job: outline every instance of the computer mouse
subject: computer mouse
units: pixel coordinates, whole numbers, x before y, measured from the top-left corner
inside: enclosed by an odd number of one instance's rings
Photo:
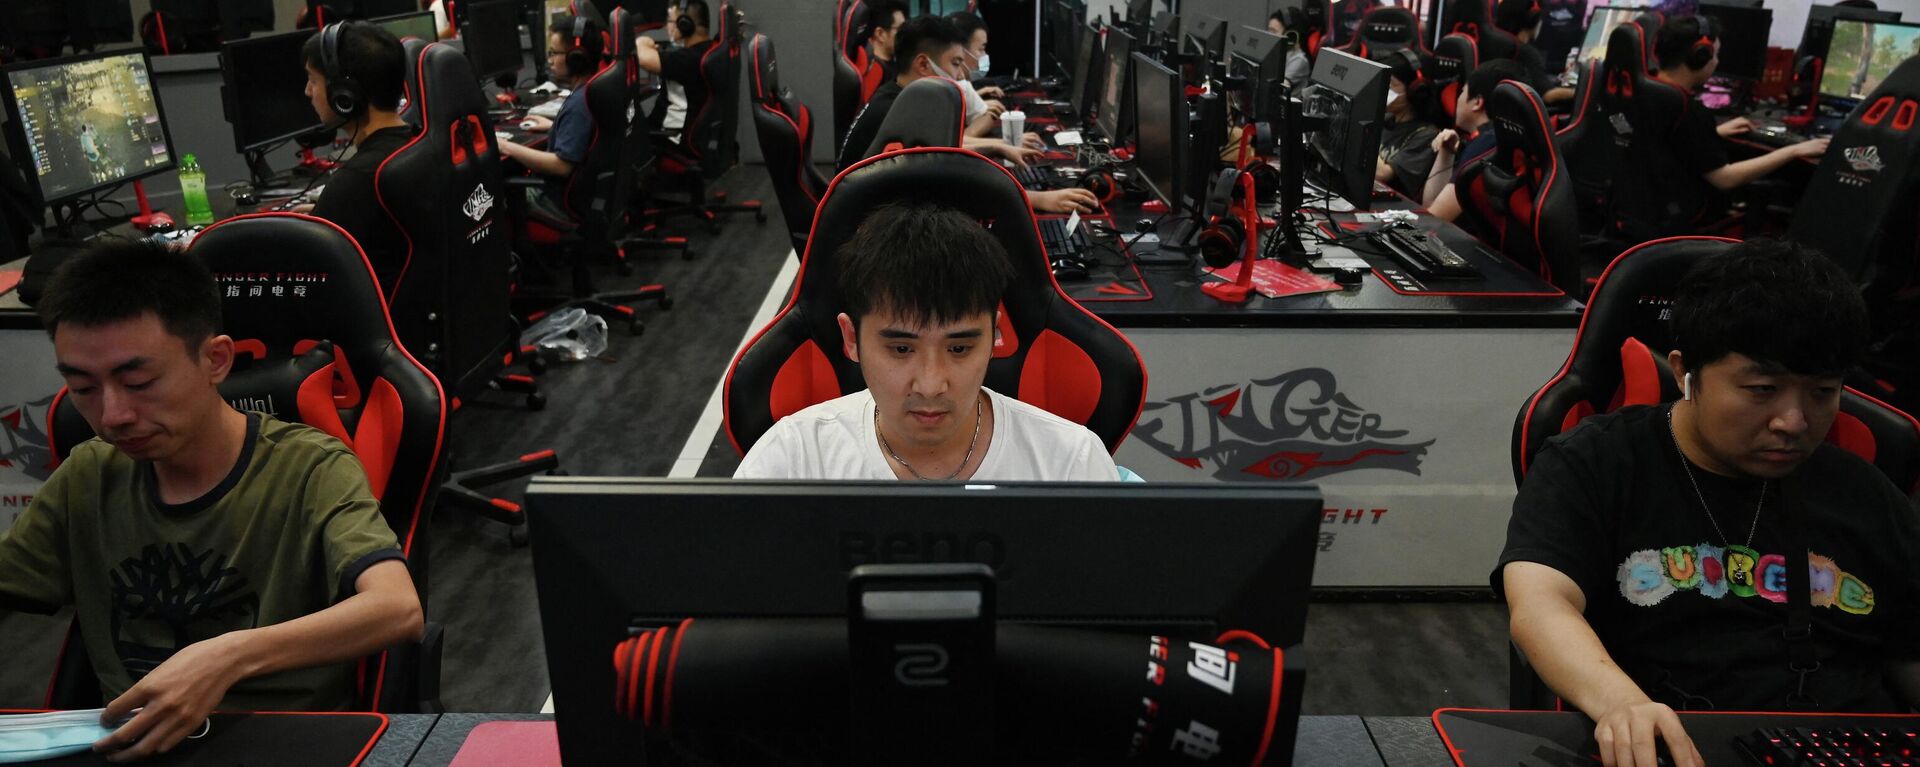
[[[527,119],[519,122],[519,127],[524,130],[533,130],[538,124],[537,120]]]
[[[1057,259],[1051,262],[1052,274],[1058,280],[1088,280],[1089,272],[1087,266],[1081,262],[1069,259]]]
[[[1333,278],[1336,283],[1348,287],[1357,286],[1361,284],[1366,273],[1363,269],[1351,268],[1342,268],[1333,272]]]

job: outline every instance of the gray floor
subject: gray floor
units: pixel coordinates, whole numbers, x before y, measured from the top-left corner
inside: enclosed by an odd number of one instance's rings
[[[455,415],[453,458],[457,467],[504,460],[539,449],[554,448],[571,474],[664,475],[670,468],[790,249],[764,169],[744,165],[722,183],[738,197],[762,198],[769,207],[770,221],[762,227],[746,216],[732,216],[718,236],[687,226],[698,257],[686,262],[675,256],[641,256],[637,276],[603,278],[600,289],[615,290],[646,282],[665,282],[676,299],[673,310],[640,309],[649,326],[642,337],[612,332],[606,360],[561,365],[540,378],[550,405],[536,414],[516,408],[512,399],[472,403]],[[1506,702],[1505,610],[1492,603],[1332,603],[1311,606],[1305,651],[1309,671],[1305,712],[1419,716],[1441,706],[1499,706]],[[510,545],[505,527],[464,514],[440,513],[431,525],[433,574],[428,616],[448,628],[442,699],[452,711],[530,712],[539,709],[548,691],[529,554]],[[39,705],[65,619],[0,613],[0,643],[7,661],[0,670],[0,708]],[[715,447],[700,473],[725,475],[735,460],[729,449]],[[518,486],[502,493],[517,499]]]

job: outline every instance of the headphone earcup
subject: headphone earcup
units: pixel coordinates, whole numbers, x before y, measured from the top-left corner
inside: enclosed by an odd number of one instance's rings
[[[1119,190],[1118,185],[1110,173],[1101,172],[1087,174],[1081,181],[1081,186],[1095,195],[1104,206],[1114,200]]]
[[[1244,226],[1238,218],[1227,216],[1216,219],[1198,235],[1198,243],[1204,262],[1208,267],[1217,269],[1229,266],[1239,259],[1244,241]]]

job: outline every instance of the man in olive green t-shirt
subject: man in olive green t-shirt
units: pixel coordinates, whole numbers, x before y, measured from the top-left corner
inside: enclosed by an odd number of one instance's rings
[[[353,660],[422,635],[421,607],[402,554],[351,451],[318,430],[232,409],[217,391],[233,362],[234,342],[219,331],[219,299],[210,274],[190,257],[145,242],[103,240],[62,267],[37,305],[73,402],[99,437],[75,447],[0,543],[0,607],[46,612],[71,604],[106,699],[105,725],[141,711],[94,747],[116,762],[165,752],[196,730],[210,710],[332,710],[352,702]]]

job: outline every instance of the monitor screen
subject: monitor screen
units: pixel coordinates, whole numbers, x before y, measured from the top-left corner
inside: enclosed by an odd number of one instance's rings
[[[69,200],[90,192],[173,168],[174,155],[144,52],[119,51],[58,60],[25,62],[8,67],[7,112],[17,160],[30,161],[35,172],[26,175],[36,186],[40,201],[51,203]]]
[[[1369,208],[1385,107],[1389,67],[1334,49],[1322,49],[1315,62],[1311,81],[1314,87],[1309,99],[1311,112],[1325,117],[1325,127],[1310,134],[1310,144],[1325,167],[1328,190],[1361,209]]]
[[[1900,12],[1861,8],[1824,5],[1815,5],[1810,8],[1802,39],[1797,51],[1797,56],[1825,57],[1831,33],[1833,21],[1838,18],[1846,18],[1877,22],[1901,22]]]
[[[1137,119],[1137,164],[1152,193],[1163,201],[1176,206],[1182,203],[1182,153],[1189,139],[1188,116],[1180,72],[1164,66],[1143,53],[1135,53],[1134,58],[1134,88]]]
[[[1100,79],[1095,76],[1099,71],[1094,62],[1101,59],[1102,47],[1101,36],[1098,30],[1089,25],[1082,28],[1079,33],[1079,39],[1072,63],[1071,79],[1069,85],[1070,102],[1075,114],[1083,116],[1089,112],[1097,97],[1098,91],[1094,84]]]
[[[1725,77],[1756,81],[1762,78],[1772,21],[1772,11],[1761,7],[1716,3],[1699,4],[1700,15],[1710,18],[1718,34],[1720,45],[1716,74]]]
[[[798,627],[833,621],[845,635],[850,570],[861,565],[975,562],[992,567],[997,627],[1043,626],[1142,641],[1113,681],[1131,681],[1150,668],[1146,634],[1211,642],[1231,628],[1252,632],[1286,652],[1290,667],[1301,642],[1323,502],[1312,486],[1267,484],[786,482],[540,477],[526,491],[534,571],[563,761],[572,765],[636,763],[645,730],[617,711],[615,649],[635,631],[728,619],[760,619],[774,641],[816,639]],[[818,674],[824,664],[783,665],[777,656],[728,668],[727,679],[693,678],[694,658],[715,650],[689,631],[674,672],[656,680],[654,696],[671,706],[671,730],[697,727],[693,708],[730,710],[723,727],[820,719],[808,728],[846,728],[848,679],[828,680],[801,701],[759,692],[783,688],[794,672]],[[1101,696],[1111,685],[1074,685],[1063,691],[1090,699],[1037,718],[1049,731],[1069,738],[1062,725],[1112,701],[1119,704],[1106,738],[1083,749],[1081,762],[1110,764],[1123,758],[1142,693]],[[1271,754],[1293,754],[1293,720],[1284,714],[1274,724]],[[1296,697],[1303,686],[1288,682],[1274,695]],[[1221,729],[1221,746],[1247,735]],[[999,712],[1014,713],[1007,697],[997,697]],[[1096,747],[1115,750],[1111,758],[1096,758]],[[915,763],[908,754],[890,762]]]
[[[1578,57],[1579,62],[1604,61],[1606,54],[1608,41],[1614,28],[1624,22],[1634,19],[1642,10],[1638,8],[1619,6],[1603,6],[1593,10]]]
[[[1822,98],[1859,100],[1869,94],[1905,59],[1920,53],[1920,25],[1869,22],[1850,19],[1835,19],[1819,89]]]
[[[466,53],[477,75],[483,79],[516,73],[523,65],[519,31],[521,5],[519,0],[489,0],[466,4],[465,19],[460,26],[460,36],[464,44]]]
[[[373,19],[371,21],[399,39],[415,38],[428,42],[438,41],[438,32],[433,13],[428,10]]]
[[[1096,124],[1108,141],[1117,146],[1126,144],[1131,137],[1132,119],[1131,111],[1132,105],[1131,79],[1133,39],[1129,35],[1116,29],[1109,29],[1105,41],[1106,64],[1103,89],[1096,117]]]
[[[265,147],[321,127],[322,122],[304,93],[306,74],[302,49],[313,30],[303,30],[225,43],[220,54],[226,117],[232,126],[237,151],[244,152]]]

